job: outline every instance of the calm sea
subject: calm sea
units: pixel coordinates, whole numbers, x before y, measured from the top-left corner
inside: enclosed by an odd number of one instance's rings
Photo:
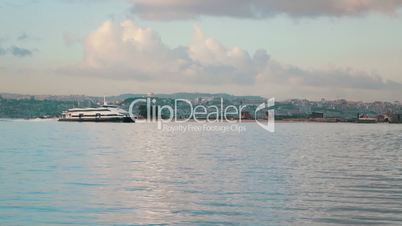
[[[231,225],[402,225],[402,125],[377,124],[373,125],[345,124],[279,123],[274,134],[268,133],[253,123],[245,124],[247,131],[242,133],[232,132],[197,132],[175,133],[158,131],[155,124],[64,123],[53,121],[12,121],[2,120],[0,124],[0,225]]]

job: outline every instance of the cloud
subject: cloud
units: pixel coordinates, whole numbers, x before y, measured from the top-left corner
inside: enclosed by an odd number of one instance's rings
[[[9,48],[9,52],[13,55],[17,57],[21,57],[32,56],[32,51],[28,49],[22,48],[15,46],[13,46]]]
[[[261,53],[253,56],[239,48],[226,48],[217,41],[208,37],[202,32],[200,28],[195,27],[194,38],[190,45],[185,47],[169,48],[162,42],[159,34],[148,28],[144,28],[139,26],[132,21],[127,20],[122,23],[118,24],[108,21],[102,24],[96,31],[89,35],[85,42],[85,59],[79,68],[87,73],[93,71],[100,75],[109,76],[109,73],[115,77],[127,79],[148,80],[165,80],[170,81],[173,79],[184,82],[196,82],[215,85],[220,83],[252,84],[255,80],[254,76],[258,71],[263,69],[262,62],[270,57]]]
[[[33,52],[33,51],[28,49],[15,46],[12,46],[8,48],[4,48],[0,47],[0,56],[10,54],[16,57],[23,57],[32,56]]]
[[[78,76],[88,76],[104,78],[115,80],[126,80],[135,81],[145,84],[154,84],[154,87],[170,84],[178,86],[188,87],[190,91],[198,87],[216,87],[222,91],[234,86],[260,93],[268,89],[293,92],[297,90],[307,90],[311,93],[321,90],[330,90],[334,93],[341,93],[347,90],[354,92],[363,91],[368,92],[393,93],[402,94],[402,83],[384,80],[377,74],[363,72],[350,69],[331,69],[325,70],[305,69],[291,65],[287,65],[276,61],[264,50],[259,50],[252,54],[238,47],[228,48],[216,40],[207,36],[198,25],[194,27],[194,37],[188,46],[182,46],[175,48],[170,48],[163,43],[159,34],[149,28],[144,28],[132,21],[128,20],[121,23],[106,21],[87,37],[85,43],[85,57],[79,65],[71,66],[63,69],[61,72]]]
[[[264,18],[279,14],[285,14],[294,17],[307,17],[328,16],[332,17],[349,16],[356,16],[372,12],[376,12],[388,14],[395,14],[398,9],[402,6],[402,0],[305,0],[289,1],[291,0],[250,0],[246,1],[242,0],[218,0],[220,1],[211,0],[131,0],[134,3],[133,12],[144,18],[157,20],[172,19],[182,19],[195,18],[201,16],[219,16],[243,18]]]
[[[4,38],[0,37],[0,56],[11,55],[15,56],[16,57],[23,57],[32,56],[35,50],[36,51],[38,50],[34,49],[33,50],[21,47],[14,45],[6,44],[8,43],[10,39],[8,38]],[[14,39],[17,41],[22,42],[33,39],[26,33],[21,33],[21,34]],[[7,47],[1,47],[3,46],[9,46]]]
[[[373,90],[402,91],[402,83],[382,79],[378,74],[352,70],[353,69],[339,69],[339,68],[324,70],[308,70],[298,67],[290,65],[285,65],[272,61],[271,61],[265,72],[257,76],[259,82],[271,82],[288,84],[290,86],[321,87],[358,90]]]
[[[42,38],[34,36],[31,35],[24,32],[22,33],[21,33],[16,37],[16,41],[23,42],[34,42],[41,41],[42,39]]]
[[[19,41],[25,41],[29,39],[30,38],[28,34],[24,33],[23,33],[21,34],[17,37],[18,42]]]

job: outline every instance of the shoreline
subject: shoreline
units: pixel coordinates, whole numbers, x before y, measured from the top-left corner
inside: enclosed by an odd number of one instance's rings
[[[348,124],[402,124],[402,123],[377,122],[373,123],[360,123],[356,121],[347,121],[341,120],[337,121],[329,120],[320,120],[298,119],[292,119],[280,120],[276,119],[274,123],[309,123],[330,124],[335,124],[339,123]],[[44,121],[42,122],[49,121],[58,121],[59,118],[44,118],[46,119],[38,118],[27,119],[23,118],[0,118],[0,122],[13,121],[32,121],[39,122]],[[244,120],[222,121],[212,121],[209,123],[256,123],[257,121],[252,119],[242,119]],[[191,119],[185,122],[192,123],[207,123],[207,121],[205,120],[197,120]],[[164,122],[167,123],[186,123],[182,121],[177,121],[179,122]],[[268,120],[264,119],[260,120],[257,120],[260,122],[268,122]],[[148,122],[151,123],[156,123],[159,121],[157,120],[155,121]]]

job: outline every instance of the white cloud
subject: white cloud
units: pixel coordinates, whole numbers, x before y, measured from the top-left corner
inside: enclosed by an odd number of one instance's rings
[[[350,69],[309,70],[281,63],[271,59],[265,50],[258,50],[253,55],[237,47],[227,48],[216,40],[207,36],[199,27],[195,26],[193,39],[189,45],[175,48],[170,48],[163,43],[159,34],[149,28],[144,28],[129,20],[121,23],[106,21],[87,37],[85,44],[85,57],[79,66],[68,70],[69,74],[93,76],[115,80],[127,80],[140,82],[156,89],[169,85],[187,87],[181,91],[206,91],[211,90],[225,92],[232,92],[233,87],[243,92],[247,90],[248,94],[263,94],[271,91],[281,96],[286,89],[290,96],[299,97],[302,93],[304,97],[312,94],[326,97],[333,96],[337,93],[341,94],[346,92],[353,93],[375,93],[380,96],[402,95],[402,84],[394,81],[384,81],[380,76]],[[179,91],[175,88],[172,92]],[[162,89],[166,92],[166,86]]]
[[[286,14],[295,17],[334,16],[354,16],[364,14],[370,12],[377,12],[389,14],[395,13],[402,5],[402,0],[295,0],[246,0],[190,0],[130,0],[134,3],[133,12],[145,18],[152,19],[178,19],[199,17],[204,15],[211,16],[222,16],[246,18],[262,18],[271,16],[277,14]]]
[[[110,73],[110,76],[140,80],[166,80],[170,81],[174,79],[179,82],[187,83],[196,82],[209,84],[224,83],[253,84],[255,79],[255,74],[262,71],[268,62],[268,56],[261,51],[252,57],[245,51],[238,48],[226,48],[215,40],[206,36],[199,27],[195,27],[194,37],[192,43],[186,47],[180,47],[173,49],[167,47],[161,40],[160,36],[151,29],[140,27],[132,21],[128,20],[118,24],[108,21],[102,24],[96,31],[89,35],[85,43],[85,48],[86,56],[81,69],[96,71],[101,74]]]

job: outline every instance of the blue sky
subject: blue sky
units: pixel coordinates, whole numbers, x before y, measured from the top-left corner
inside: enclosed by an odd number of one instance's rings
[[[390,1],[386,7],[377,4],[375,0],[364,0],[357,4],[355,0],[341,0],[342,4],[319,4],[314,0],[304,0],[304,6],[297,3],[285,5],[271,0],[265,1],[251,0],[250,11],[243,11],[247,3],[232,1],[233,6],[226,7],[225,0],[220,2],[195,0],[185,5],[182,0],[150,1],[134,0],[42,0],[0,0],[0,92],[43,94],[70,94],[107,95],[123,93],[192,91],[221,92],[252,95],[274,96],[280,99],[295,97],[316,99],[325,98],[344,98],[360,100],[402,100],[402,29],[401,0]],[[265,50],[266,57],[255,57],[261,48]],[[135,25],[121,26],[128,20]],[[148,36],[137,36],[151,30]],[[146,62],[153,66],[143,67]],[[108,31],[102,32],[102,26]],[[130,41],[129,35],[136,43]]]

